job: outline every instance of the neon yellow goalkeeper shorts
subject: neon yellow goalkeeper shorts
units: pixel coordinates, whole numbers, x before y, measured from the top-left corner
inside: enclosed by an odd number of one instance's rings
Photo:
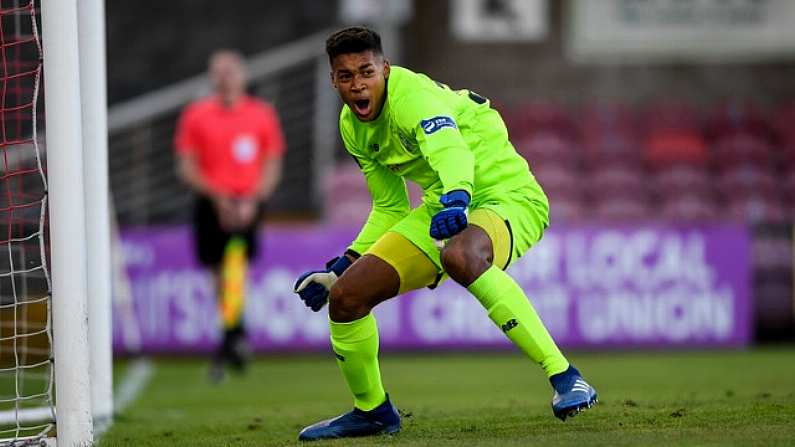
[[[530,199],[529,195],[520,190],[510,193],[502,200],[489,200],[472,205],[468,218],[469,224],[481,227],[490,237],[494,252],[493,264],[504,269],[529,250],[542,236],[549,223],[549,210],[548,203]],[[400,275],[400,293],[424,287],[434,287],[446,278],[441,262],[439,245],[429,234],[432,212],[425,205],[421,205],[396,224],[364,253],[374,255],[390,264]]]

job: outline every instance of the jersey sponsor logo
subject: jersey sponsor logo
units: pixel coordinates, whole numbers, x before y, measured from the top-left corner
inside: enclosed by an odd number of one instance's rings
[[[369,145],[371,152],[378,152],[380,149],[380,145],[377,143],[373,143]]]
[[[434,133],[439,130],[447,127],[452,128],[457,128],[455,121],[451,117],[445,116],[438,116],[432,118],[420,121],[420,124],[425,134],[429,135]]]
[[[258,150],[257,140],[251,134],[243,134],[236,136],[232,143],[232,152],[235,160],[240,163],[251,163],[256,157]]]

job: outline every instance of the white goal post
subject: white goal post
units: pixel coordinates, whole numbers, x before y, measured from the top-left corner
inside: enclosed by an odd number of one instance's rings
[[[109,193],[105,35],[104,0],[78,0],[78,20],[83,142],[86,218],[88,308],[92,410],[95,428],[100,431],[109,424],[113,414],[111,279],[111,217]]]
[[[61,446],[90,446],[93,442],[93,428],[89,366],[85,206],[83,172],[83,148],[81,111],[77,0],[42,0],[42,33],[44,57],[45,95],[46,106],[48,187],[51,243],[52,311],[55,370],[57,442]]]
[[[55,367],[57,446],[90,446],[93,442],[95,422],[108,423],[112,416],[112,359],[110,281],[110,224],[107,171],[107,113],[105,84],[104,4],[101,0],[42,0],[42,26],[44,57],[48,182],[52,263],[53,336]]]

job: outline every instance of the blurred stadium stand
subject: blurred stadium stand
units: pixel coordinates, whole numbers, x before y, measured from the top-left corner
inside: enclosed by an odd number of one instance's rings
[[[392,61],[422,71],[454,88],[467,87],[486,95],[503,114],[517,152],[524,156],[551,199],[552,223],[600,220],[639,221],[669,220],[689,222],[736,221],[751,225],[755,240],[757,315],[768,334],[793,332],[792,291],[792,223],[795,219],[795,63],[792,59],[723,63],[674,62],[663,64],[574,64],[566,53],[566,2],[548,1],[548,28],[543,40],[475,43],[451,37],[452,1],[412,2],[412,18],[400,28],[400,53]],[[253,80],[252,91],[274,102],[284,123],[289,146],[284,182],[270,206],[270,218],[323,217],[325,222],[343,225],[360,224],[369,210],[369,193],[355,164],[345,155],[336,132],[337,99],[317,95],[330,93],[321,37],[317,35],[313,48],[295,52],[303,55],[287,61],[274,56],[312,33],[337,25],[337,2],[296,1],[287,8],[267,6],[265,2],[245,2],[254,8],[244,21],[223,20],[227,5],[208,23],[207,12],[182,0],[153,7],[151,15],[167,13],[191,26],[153,29],[151,33],[137,33],[132,43],[129,30],[140,25],[141,7],[123,2],[109,6],[109,64],[116,67],[109,81],[113,101],[202,72],[207,53],[217,46],[234,46],[262,61],[260,73]],[[182,93],[148,121],[120,120],[111,130],[111,179],[120,222],[124,225],[147,225],[187,221],[189,195],[174,177],[171,137],[177,112],[199,84],[175,84],[194,89],[190,95],[175,88],[159,92]],[[127,9],[136,8],[136,23],[131,23]],[[418,190],[409,184],[413,200],[418,200]],[[112,113],[132,104],[115,104]]]

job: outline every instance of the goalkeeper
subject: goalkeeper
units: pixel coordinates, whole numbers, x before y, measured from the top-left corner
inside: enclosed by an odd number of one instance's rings
[[[519,285],[504,270],[539,240],[548,224],[548,201],[542,189],[509,141],[504,122],[485,98],[466,90],[453,90],[422,75],[390,64],[383,56],[379,34],[366,27],[350,27],[332,34],[326,42],[333,85],[344,103],[339,124],[345,147],[356,160],[364,174],[374,204],[363,228],[344,254],[330,262],[325,270],[308,272],[299,277],[294,288],[306,305],[316,312],[329,302],[331,344],[354,401],[353,411],[302,429],[298,439],[308,440],[391,433],[400,430],[400,418],[382,385],[378,361],[378,329],[371,310],[379,303],[413,289],[435,286],[448,276],[471,292],[487,311],[489,317],[513,343],[544,370],[554,390],[552,404],[553,414],[563,420],[596,402],[596,392],[560,352]],[[411,210],[404,180],[416,182],[424,190],[423,204]]]

